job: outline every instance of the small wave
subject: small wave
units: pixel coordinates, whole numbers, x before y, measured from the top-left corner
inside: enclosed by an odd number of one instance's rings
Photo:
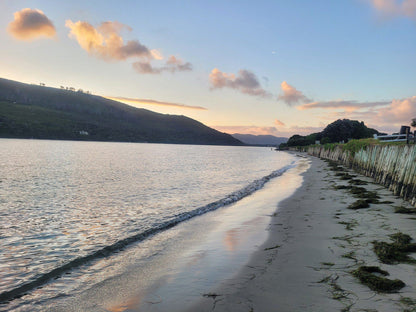
[[[157,224],[153,228],[118,241],[114,243],[85,256],[77,258],[57,268],[38,277],[32,281],[23,284],[11,290],[0,293],[0,303],[11,301],[24,295],[28,292],[42,285],[55,278],[59,278],[64,273],[98,259],[106,257],[125,248],[129,245],[143,240],[157,233],[171,228],[182,222],[192,218],[231,204],[236,202],[260,189],[270,180],[281,175],[289,169],[294,167],[294,161],[291,164],[273,172],[262,178],[254,181],[245,187],[219,200],[193,210],[189,212],[183,213],[173,216],[171,220]]]

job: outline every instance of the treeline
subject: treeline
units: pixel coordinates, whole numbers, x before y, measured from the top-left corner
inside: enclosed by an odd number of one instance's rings
[[[346,142],[351,139],[356,139],[371,138],[374,134],[381,135],[377,130],[368,127],[361,121],[345,119],[339,119],[334,122],[328,125],[323,131],[315,133],[305,136],[298,135],[294,135],[285,143],[280,145],[280,148],[299,146],[305,146],[314,144],[318,141],[322,144],[331,143]]]

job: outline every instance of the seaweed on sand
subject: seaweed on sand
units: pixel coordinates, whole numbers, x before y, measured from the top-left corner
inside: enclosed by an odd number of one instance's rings
[[[348,183],[352,184],[353,185],[367,185],[368,183],[368,182],[358,179],[351,179]]]
[[[373,241],[373,249],[376,254],[381,262],[388,264],[392,264],[400,262],[411,263],[416,263],[416,259],[414,259],[408,256],[408,253],[416,252],[416,243],[411,243],[412,239],[409,235],[399,232],[389,236],[393,242],[392,243]]]
[[[354,229],[358,224],[358,222],[354,219],[348,222],[346,221],[341,221],[337,223],[340,224],[345,225],[345,229],[350,231]]]
[[[406,208],[402,206],[396,206],[394,211],[395,213],[408,214],[416,214],[416,209],[412,209]]]
[[[363,187],[356,186],[353,186],[349,187],[349,192],[355,196],[360,196],[360,194],[367,192],[367,189]]]
[[[345,301],[343,300],[348,299],[349,292],[348,292],[340,287],[337,283],[337,281],[339,277],[337,274],[332,274],[330,275],[325,277],[316,283],[324,283],[330,286],[330,290],[329,290],[332,295],[332,299],[340,301]]]
[[[265,251],[270,250],[276,249],[280,247],[280,245],[274,245],[276,246],[265,248],[264,249]]]
[[[406,305],[409,306],[416,307],[416,300],[409,297],[401,297],[400,300],[401,303]]]
[[[336,171],[344,171],[346,170],[342,167],[338,165],[339,164],[334,161],[330,160],[324,160],[328,163],[328,167],[329,166],[331,170]]]
[[[337,176],[342,180],[352,180],[355,176],[348,174],[350,173],[344,172],[338,172],[340,173],[336,173],[335,176]]]
[[[396,292],[405,286],[404,282],[398,279],[392,280],[385,277],[389,275],[389,273],[375,266],[360,266],[357,270],[352,271],[352,275],[359,279],[361,283],[367,286],[371,289],[375,291],[382,292]]]
[[[356,210],[358,209],[367,208],[369,207],[369,203],[365,200],[362,199],[358,200],[348,206],[348,209]]]
[[[364,199],[367,203],[370,203],[377,204],[381,202],[379,200],[380,198],[376,192],[372,191],[368,191],[366,188],[362,187],[355,186],[351,186],[349,189],[349,192],[356,198],[360,199]]]
[[[342,189],[349,189],[352,187],[348,185],[335,185],[334,188],[335,189],[337,190]]]

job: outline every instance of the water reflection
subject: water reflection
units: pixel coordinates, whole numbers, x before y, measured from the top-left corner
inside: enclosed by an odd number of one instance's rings
[[[107,308],[108,311],[111,312],[120,312],[136,310],[139,306],[142,298],[140,296],[136,296],[134,297],[128,298],[126,302],[121,303]]]
[[[14,288],[77,258],[90,254],[121,239],[150,228],[176,215],[210,203],[291,162],[293,157],[280,153],[274,153],[267,149],[211,146],[189,146],[154,144],[138,144],[21,140],[0,140],[1,175],[0,207],[0,293]],[[56,289],[51,287],[50,296],[57,296]],[[65,284],[57,288],[66,294]],[[39,294],[38,300],[44,300],[43,294]],[[78,285],[77,280],[66,284]],[[73,273],[68,278],[77,274]]]
[[[139,290],[132,289],[125,295],[132,300],[140,298],[140,303],[134,307],[130,307],[130,311],[184,311],[200,299],[202,295],[216,290],[215,286],[237,274],[242,266],[249,260],[250,256],[267,238],[267,228],[270,221],[270,216],[275,212],[278,201],[290,195],[296,187],[300,186],[302,179],[299,174],[303,170],[296,169],[290,174],[268,184],[264,189],[245,199],[229,207],[205,215],[183,224],[175,228],[175,232],[164,237],[165,232],[159,235],[158,242],[161,249],[154,259],[156,267],[152,264],[143,262],[137,267],[130,267],[129,271],[115,283],[110,282],[104,288],[116,285],[123,285],[124,289],[133,288],[134,282],[130,276],[137,278],[143,277]],[[99,291],[96,296],[100,297],[103,292]],[[194,235],[202,231],[203,235]]]

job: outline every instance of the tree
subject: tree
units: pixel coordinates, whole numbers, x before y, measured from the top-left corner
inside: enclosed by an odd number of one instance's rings
[[[412,120],[411,127],[416,127],[416,118],[413,118]]]
[[[295,135],[290,138],[287,143],[288,146],[302,146],[314,144],[317,140],[321,140],[321,144],[331,143],[335,143],[343,141],[346,142],[350,139],[354,139],[371,138],[375,134],[380,134],[377,130],[370,128],[366,127],[364,123],[356,120],[343,119],[343,120],[340,119],[330,124],[322,131],[317,133],[313,133],[307,136]]]
[[[331,141],[329,137],[323,137],[320,142],[322,144],[332,143],[331,142]]]
[[[331,143],[344,141],[346,142],[350,139],[356,139],[367,138],[371,137],[375,134],[379,134],[377,130],[366,127],[364,123],[356,120],[340,119],[328,125],[321,133],[323,137],[328,137]]]

